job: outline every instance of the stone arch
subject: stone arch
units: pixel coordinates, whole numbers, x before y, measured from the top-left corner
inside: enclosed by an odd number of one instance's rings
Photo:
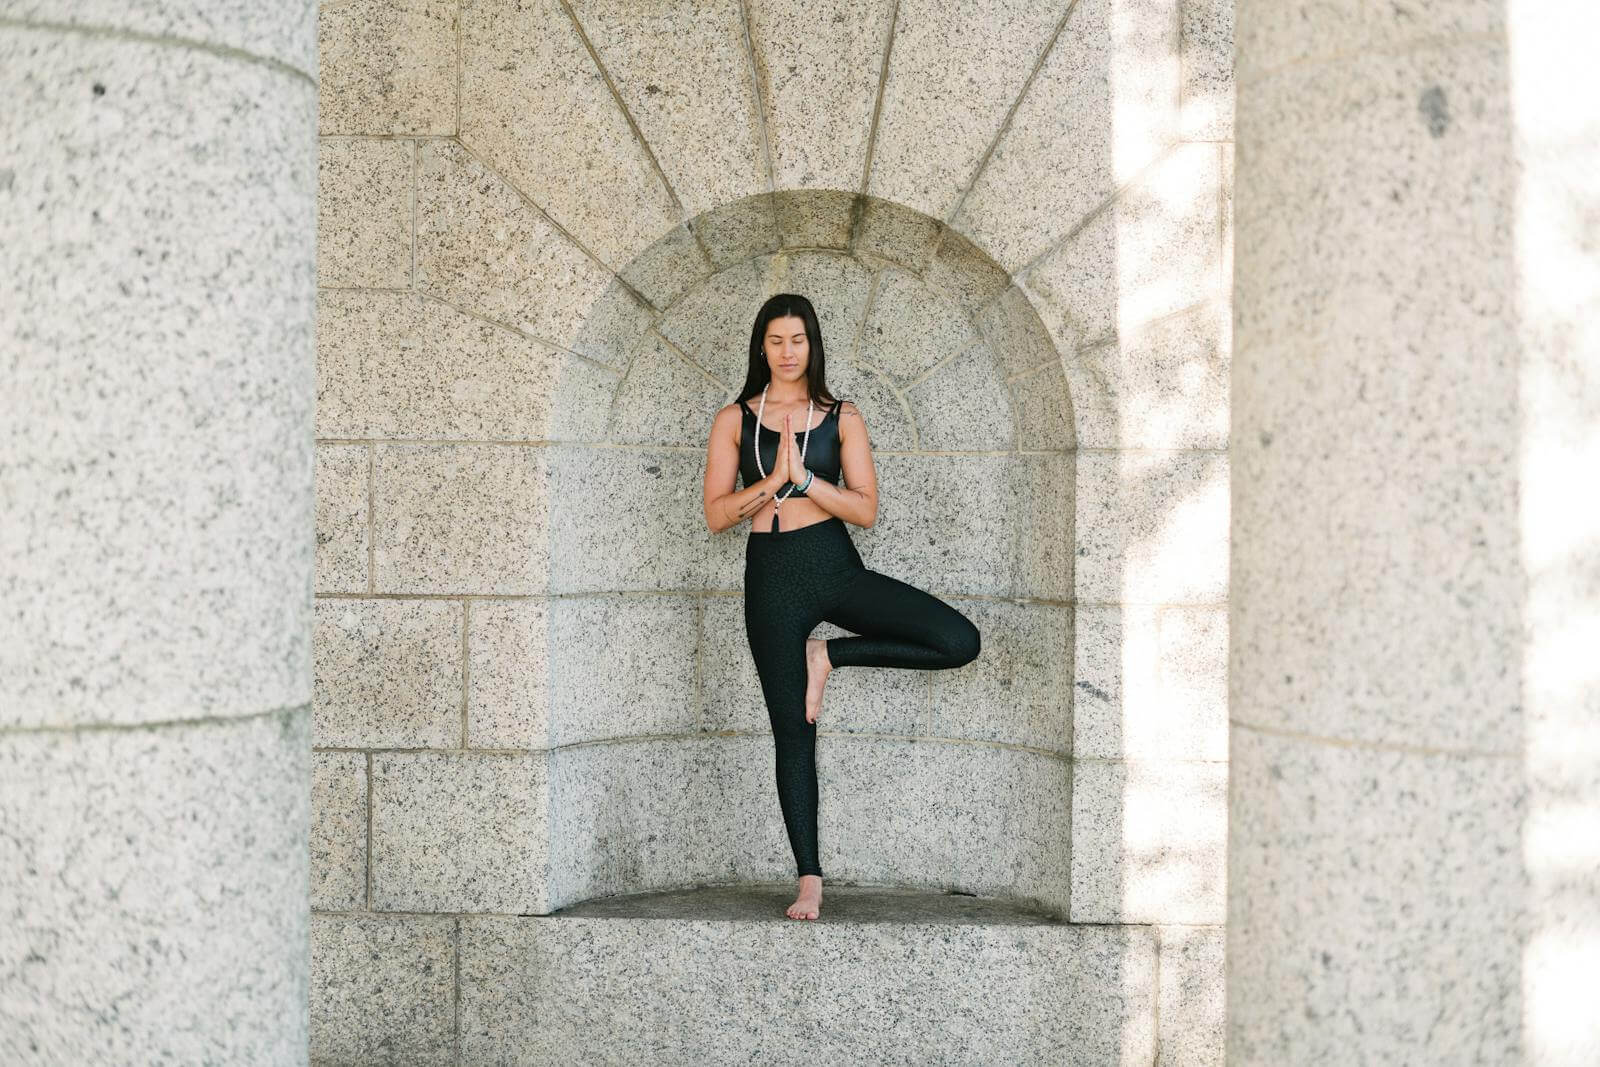
[[[824,866],[833,880],[1016,897],[1064,910],[1069,880],[1074,427],[1060,357],[1029,301],[983,251],[936,220],[892,202],[827,189],[756,195],[717,207],[660,238],[620,275],[584,330],[593,337],[618,336],[617,308],[649,307],[631,322],[623,375],[609,398],[581,371],[555,384],[551,409],[586,433],[551,446],[548,506],[548,899],[552,910],[592,897],[688,885],[788,878],[793,868],[772,783],[771,732],[744,636],[740,596],[745,526],[714,535],[705,530],[699,497],[710,418],[743,384],[750,317],[767,294],[787,290],[810,294],[822,320],[831,388],[861,405],[871,429],[882,500],[877,526],[851,532],[868,565],[947,596],[986,633],[984,658],[955,672],[851,670],[834,675],[818,748]],[[845,633],[824,623],[817,636]]]
[[[925,293],[928,309],[957,309],[987,343],[991,372],[1006,384],[1012,442],[1005,449],[938,449],[970,442],[944,394],[983,361],[931,360],[896,382],[892,356],[837,360],[835,385],[880,396],[880,467],[900,466],[904,507],[857,541],[871,558],[873,538],[908,529],[891,555],[920,569],[900,574],[993,615],[984,648],[1011,647],[1011,667],[985,675],[985,656],[957,695],[969,708],[1002,701],[1071,737],[1071,761],[1062,755],[1052,794],[990,774],[990,794],[1029,798],[946,819],[947,837],[897,861],[894,880],[1040,899],[1091,937],[1134,948],[1139,974],[1154,962],[1148,930],[1119,924],[1222,922],[1220,871],[1225,749],[1227,149],[1198,131],[1178,135],[1172,12],[1142,8],[1131,23],[1101,2],[959,25],[851,9],[886,32],[770,96],[742,81],[743,57],[787,46],[786,30],[745,36],[734,9],[678,6],[719,20],[712,51],[724,61],[689,69],[680,36],[589,5],[473,5],[463,10],[455,122],[400,135],[340,116],[323,134],[325,228],[340,239],[319,245],[318,682],[340,687],[340,699],[318,703],[318,830],[331,844],[313,868],[313,902],[331,935],[383,920],[423,932],[428,915],[457,914],[462,931],[493,932],[462,950],[463,976],[486,950],[543,938],[564,925],[504,917],[581,916],[580,899],[633,890],[792,873],[761,739],[754,674],[736,678],[747,653],[738,629],[713,625],[736,600],[737,538],[708,538],[699,514],[697,477],[711,412],[735,387],[715,356],[673,343],[672,317],[722,285],[829,268],[844,282],[864,269],[889,297]],[[932,692],[922,720],[893,723],[905,696],[856,671],[861,690],[839,733],[824,739],[824,850],[831,820],[872,831],[873,798],[832,784],[893,781],[910,804],[927,796],[929,783],[982,781],[981,757],[1015,768],[1062,753],[971,713],[945,730]],[[980,476],[928,493],[913,476],[919,463],[975,469],[1004,453],[1011,510],[970,505],[958,517],[1046,509],[1027,521],[1079,522],[1070,539],[1036,537],[1063,599],[1011,595],[1012,563],[966,574],[904,548],[973,484],[994,489]],[[674,554],[624,551],[647,521]],[[1021,829],[1058,835],[1024,870]],[[915,401],[925,392],[948,421],[924,434]],[[898,844],[839,840],[841,856],[867,857]],[[748,692],[748,707],[700,704],[694,695]],[[1018,440],[1059,440],[1017,463]],[[1039,374],[1039,388],[1010,387],[1023,370]],[[874,881],[873,871],[828,870],[846,880]],[[1094,989],[1123,988],[1117,975],[1095,977]],[[364,970],[366,954],[328,950]]]

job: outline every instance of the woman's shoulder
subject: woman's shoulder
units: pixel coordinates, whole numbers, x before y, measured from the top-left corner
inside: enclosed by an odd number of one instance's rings
[[[853,438],[853,431],[846,428],[847,420],[858,427],[863,422],[858,408],[853,402],[847,399],[838,399],[835,405],[834,413],[837,437],[842,447],[848,434]]]
[[[742,440],[742,429],[741,406],[740,402],[736,400],[717,410],[713,418],[711,431],[714,438],[719,433],[731,434],[736,443]]]

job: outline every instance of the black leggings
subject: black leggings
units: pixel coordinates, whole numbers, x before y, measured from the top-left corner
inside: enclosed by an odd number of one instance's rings
[[[816,725],[805,720],[806,663],[804,642],[823,620],[863,636],[830,638],[826,647],[833,667],[866,666],[935,669],[960,667],[976,658],[980,650],[980,632],[966,616],[931,594],[864,566],[842,519],[836,516],[811,525],[775,533],[752,530],[747,539],[744,612],[749,645],[757,669],[774,736],[777,787],[781,808],[799,875],[822,874],[818,857],[818,791],[815,764]]]

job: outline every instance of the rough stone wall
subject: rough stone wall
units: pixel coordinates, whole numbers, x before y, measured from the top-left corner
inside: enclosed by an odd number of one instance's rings
[[[1226,782],[1227,376],[1230,320],[1231,12],[1228,4],[1111,0],[971,6],[901,3],[635,6],[591,3],[342,6],[322,11],[322,183],[319,234],[317,688],[314,977],[329,991],[379,949],[388,993],[413,1007],[417,1048],[448,1041],[453,1009],[401,975],[453,966],[460,938],[447,916],[544,912],[590,895],[705,881],[786,878],[792,874],[770,783],[770,741],[738,610],[743,531],[706,534],[698,495],[710,417],[742,385],[750,321],[762,297],[785,288],[810,294],[822,313],[831,385],[867,413],[884,503],[877,527],[853,533],[870,565],[953,598],[986,632],[984,657],[956,673],[840,672],[831,683],[820,753],[826,862],[843,877],[1029,896],[1080,922],[1158,925],[1168,1048],[1219,1049]],[[359,1030],[329,1003],[318,1047],[335,1052]]]

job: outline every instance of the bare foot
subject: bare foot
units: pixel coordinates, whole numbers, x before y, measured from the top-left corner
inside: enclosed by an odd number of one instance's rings
[[[818,875],[801,875],[799,881],[799,893],[794,903],[790,905],[786,911],[788,917],[798,919],[815,919],[819,917],[822,892],[822,877]]]
[[[827,655],[826,639],[806,639],[807,687],[805,699],[806,719],[809,723],[815,723],[819,716],[823,693],[827,678],[833,667]]]

